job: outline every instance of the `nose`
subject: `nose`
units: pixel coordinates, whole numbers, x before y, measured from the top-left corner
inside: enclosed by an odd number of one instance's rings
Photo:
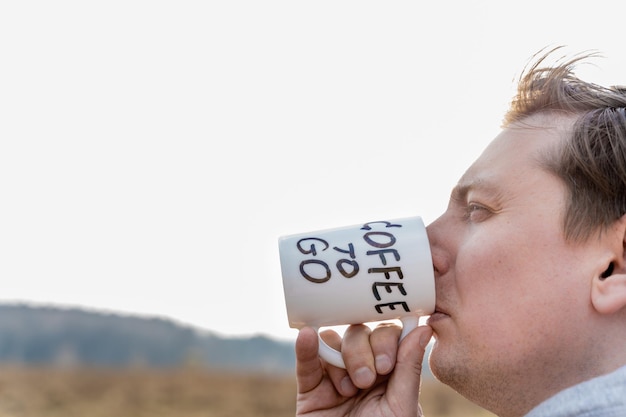
[[[443,245],[442,232],[443,234],[442,225],[442,216],[426,227],[427,234],[430,246],[431,253],[435,278],[437,278],[447,272],[449,268],[449,257],[446,253],[445,246]]]

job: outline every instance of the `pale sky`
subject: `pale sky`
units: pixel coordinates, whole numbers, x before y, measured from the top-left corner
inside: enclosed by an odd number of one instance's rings
[[[499,124],[513,92],[515,78],[531,56],[545,46],[568,45],[568,51],[598,50],[606,56],[579,73],[596,82],[626,84],[626,61],[622,15],[609,0],[576,9],[571,1],[509,3],[495,0],[479,2],[235,0],[221,1],[68,1],[0,1],[0,302],[23,301],[163,317],[229,336],[259,334],[292,339],[297,331],[289,329],[284,305],[277,244],[280,235],[420,214],[428,224],[445,209],[450,188],[499,130]]]

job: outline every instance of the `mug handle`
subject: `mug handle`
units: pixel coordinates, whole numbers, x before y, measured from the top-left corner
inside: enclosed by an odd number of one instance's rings
[[[346,367],[344,361],[340,352],[331,347],[323,340],[319,334],[319,329],[315,329],[318,333],[319,347],[319,356],[323,358],[327,362],[334,366],[345,369]],[[404,337],[419,325],[419,317],[411,315],[409,316],[405,316],[400,319],[403,325],[400,341],[404,340]]]

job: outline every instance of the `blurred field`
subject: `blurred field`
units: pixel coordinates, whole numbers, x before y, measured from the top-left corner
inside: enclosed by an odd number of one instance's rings
[[[148,369],[118,370],[55,369],[4,367],[0,369],[0,417],[112,417],[266,417],[292,417],[295,413],[295,379],[291,376],[243,375],[194,370],[152,370]],[[427,417],[487,417],[492,415],[471,404],[446,387],[434,382],[425,382],[422,389],[422,406]]]

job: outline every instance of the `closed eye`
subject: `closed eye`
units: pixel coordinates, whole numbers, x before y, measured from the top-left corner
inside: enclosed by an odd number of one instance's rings
[[[478,222],[485,220],[493,213],[490,209],[481,204],[471,202],[466,205],[465,210],[465,216],[464,216],[467,221]]]

